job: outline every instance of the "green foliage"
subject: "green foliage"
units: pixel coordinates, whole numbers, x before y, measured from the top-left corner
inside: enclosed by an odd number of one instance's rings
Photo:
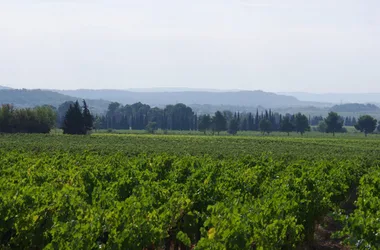
[[[302,136],[306,131],[310,131],[310,128],[308,118],[304,115],[300,113],[297,113],[295,117],[295,126],[296,132],[300,133]]]
[[[97,248],[114,249],[189,249],[294,249],[302,245],[310,245],[314,240],[315,227],[325,215],[339,210],[336,217],[342,221],[344,228],[340,234],[345,236],[346,243],[360,249],[378,249],[380,183],[379,158],[379,140],[374,137],[354,139],[271,137],[207,136],[123,135],[95,135],[84,137],[65,135],[1,135],[0,144],[0,249],[93,249]],[[349,214],[341,207],[355,192],[358,186],[357,208]]]
[[[199,117],[199,119],[198,130],[204,133],[205,135],[207,131],[208,130],[212,127],[211,126],[212,121],[210,115],[203,115]]]
[[[155,122],[149,122],[146,127],[147,128],[145,128],[148,133],[154,134],[157,129],[157,123]]]
[[[85,100],[83,100],[83,112],[82,117],[83,115],[83,121],[86,132],[91,131],[93,129],[94,125],[93,126],[94,121],[94,117],[91,114],[87,104]]]
[[[265,133],[269,134],[272,130],[272,125],[271,121],[267,119],[264,119],[260,121],[259,126],[260,130],[263,134]]]
[[[212,121],[213,127],[213,131],[217,132],[218,134],[222,131],[225,131],[227,126],[227,121],[223,114],[219,111],[217,111],[214,116]]]
[[[64,118],[63,133],[66,134],[86,134],[86,131],[84,123],[83,115],[79,104],[77,100],[74,104],[75,105],[70,105],[70,106]]]
[[[78,137],[67,135],[58,135],[54,134],[43,136],[31,134],[1,135],[0,142],[0,147],[9,150],[15,150],[48,153],[53,150],[75,153],[85,150],[96,152],[106,155],[112,154],[119,150],[130,156],[135,156],[142,153],[153,154],[169,153],[176,156],[190,155],[200,156],[207,155],[217,159],[222,158],[239,158],[248,155],[257,157],[266,152],[272,152],[275,158],[285,155],[291,158],[308,160],[327,159],[334,159],[338,158],[344,160],[361,157],[373,159],[380,155],[380,139],[377,135],[372,137],[363,137],[359,134],[339,135],[336,140],[319,133],[308,134],[302,138],[295,135],[288,137],[278,133],[271,136],[263,137],[259,133],[240,136],[201,136],[180,134],[163,135],[164,131],[156,131],[157,135],[142,135],[147,132],[142,131],[143,134],[116,134],[117,130],[107,134],[93,134],[89,137]]]
[[[317,130],[322,133],[326,133],[327,131],[327,125],[325,121],[320,121],[317,127]]]
[[[228,131],[227,131],[228,133],[233,135],[237,134],[237,133],[239,129],[239,121],[237,119],[233,118],[229,123],[228,127]]]
[[[282,120],[280,126],[280,131],[283,132],[287,133],[289,136],[289,133],[293,131],[295,129],[295,125],[291,122],[290,116],[285,116]]]
[[[380,215],[380,173],[378,166],[360,179],[360,184],[358,192],[358,198],[355,204],[357,207],[353,213],[347,216],[342,214],[341,218],[345,226],[340,234],[346,237],[346,243],[356,249],[380,249],[380,225],[379,221]]]
[[[194,113],[191,108],[181,103],[173,105],[168,105],[163,109],[156,107],[153,108],[146,104],[140,102],[124,106],[120,103],[114,102],[109,105],[106,116],[101,117],[101,123],[99,123],[100,127],[104,129],[112,128],[117,129],[129,129],[144,130],[149,122],[155,122],[158,128],[165,130],[169,129],[172,130],[196,130],[197,121],[197,117]]]
[[[368,133],[373,133],[376,128],[377,122],[377,120],[373,118],[374,117],[368,115],[364,115],[359,118],[356,125],[355,124],[355,129],[359,130],[360,132],[364,132],[364,133],[366,137]]]
[[[81,135],[83,135],[89,133],[93,128],[93,123],[94,119],[89,110],[87,105],[85,101],[83,101],[83,111],[82,111],[78,101],[77,100],[74,104],[69,106],[69,108],[66,113],[64,118],[63,131],[64,134]]]
[[[42,106],[33,108],[17,109],[13,108],[13,106],[8,104],[9,105],[3,105],[0,109],[0,133],[49,133],[54,126],[56,121],[56,114],[54,110],[49,106]]]
[[[322,160],[308,161],[283,157],[276,159],[269,155],[229,158],[217,160],[208,156],[170,156],[163,154],[152,156],[142,155],[131,157],[119,152],[103,154],[99,151],[70,153],[56,149],[37,153],[29,151],[24,152],[1,148],[0,155],[0,249],[40,249],[44,248],[91,249],[97,248],[116,249],[168,249],[172,246],[183,248],[194,246],[198,249],[293,249],[305,242],[312,242],[315,225],[321,217],[335,208],[349,196],[351,186],[358,185],[361,177],[374,162],[365,162],[361,160]],[[369,193],[370,197],[379,197],[378,193]],[[363,178],[360,185],[367,185]],[[368,188],[374,183],[368,182]],[[373,213],[376,209],[369,207]],[[367,238],[371,241],[377,238]],[[114,145],[113,150],[119,146]]]
[[[325,122],[327,126],[326,131],[328,133],[333,133],[334,137],[335,135],[335,133],[341,131],[343,126],[343,120],[342,118],[338,116],[338,114],[334,112],[330,112],[328,115],[328,117],[324,119]]]
[[[58,106],[57,113],[57,124],[59,128],[62,128],[64,125],[65,116],[71,105],[74,105],[74,102],[72,101],[66,101]]]

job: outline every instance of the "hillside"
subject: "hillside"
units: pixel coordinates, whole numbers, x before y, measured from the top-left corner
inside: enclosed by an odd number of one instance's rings
[[[338,112],[379,112],[380,110],[380,108],[377,106],[373,104],[366,104],[352,103],[348,103],[346,104],[336,105],[331,108],[331,111]]]
[[[131,104],[139,102],[163,108],[168,104],[183,103],[190,106],[197,113],[213,113],[217,110],[229,110],[235,112],[256,112],[256,109],[262,110],[268,108],[280,113],[293,113],[300,112],[311,115],[320,115],[325,116],[330,110],[335,111],[345,116],[358,116],[362,114],[370,114],[376,117],[380,117],[380,108],[371,104],[365,104],[352,103],[334,106],[330,104],[301,101],[294,97],[259,91],[234,91],[226,92],[200,91],[194,90],[188,91],[166,92],[138,92],[122,90],[56,90],[52,91],[48,90],[6,89],[0,89],[0,104],[11,103],[18,107],[31,107],[48,104],[57,107],[65,101],[72,101],[85,99],[94,113],[104,113],[107,109],[110,102],[115,101],[125,104]]]
[[[247,106],[262,106],[266,108],[305,106],[306,103],[300,101],[294,97],[259,91],[247,91],[225,92],[190,91],[166,92],[135,92],[124,90],[84,90],[62,90],[56,91],[62,94],[89,99],[102,99],[119,102],[123,104],[130,104],[138,102],[159,106],[176,103],[183,103],[187,105],[197,104],[222,105]]]
[[[81,98],[74,97],[65,95],[51,91],[41,90],[12,89],[0,89],[0,104],[12,104],[17,107],[33,107],[43,105],[51,105],[57,107],[66,101],[74,101],[78,99],[81,100]],[[85,99],[93,112],[98,113],[102,113],[107,109],[110,102],[102,100]]]
[[[0,86],[0,90],[12,89],[10,87],[2,86]]]
[[[321,94],[302,92],[282,92],[278,94],[291,96],[295,97],[301,101],[321,102],[338,104],[336,103],[380,103],[380,93],[327,93]]]

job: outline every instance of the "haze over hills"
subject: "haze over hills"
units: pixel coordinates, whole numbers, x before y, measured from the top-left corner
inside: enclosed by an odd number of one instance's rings
[[[321,94],[302,92],[281,92],[277,94],[292,96],[296,98],[301,101],[317,102],[328,103],[335,103],[333,104],[340,103],[380,103],[380,93],[327,93]]]
[[[274,93],[257,90],[253,91],[236,89],[230,89],[226,90],[214,89],[163,87],[157,88],[132,88],[124,90],[114,89],[88,89],[64,90],[46,89],[46,90],[60,93],[66,95],[80,98],[101,99],[111,101],[116,101],[124,104],[137,102],[139,101],[153,105],[164,105],[168,104],[168,100],[172,100],[172,102],[182,102],[186,104],[199,104],[224,105],[257,106],[259,105],[269,107],[284,106],[311,106],[322,107],[330,106],[341,103],[380,103],[380,93],[327,93],[323,94],[319,93],[297,92],[282,92]],[[0,90],[13,88],[5,86],[0,86]],[[257,100],[247,100],[247,98],[257,98]],[[271,98],[275,98],[274,103]]]
[[[78,90],[54,90],[59,93],[75,97],[95,99],[101,99],[118,102],[125,104],[130,104],[138,102],[159,106],[178,103],[183,103],[187,105],[198,104],[221,105],[250,106],[262,106],[267,108],[290,107],[311,106],[309,105],[326,106],[326,104],[306,102],[299,101],[297,98],[290,96],[274,94],[274,93],[259,91],[236,91],[222,92],[200,91],[179,91],[171,92],[167,91],[163,92],[134,92],[126,90],[93,90],[82,89]]]
[[[275,111],[282,113],[293,113],[300,112],[315,115],[325,115],[331,110],[357,116],[361,114],[368,113],[375,114],[376,117],[380,117],[380,111],[378,107],[373,105],[371,106],[355,103],[357,104],[346,104],[342,106],[334,106],[333,100],[339,96],[356,97],[350,100],[364,100],[362,96],[367,96],[367,101],[361,103],[368,103],[368,100],[375,100],[379,94],[328,94],[330,98],[322,99],[331,101],[330,103],[324,102],[312,102],[306,97],[311,95],[310,100],[316,100],[324,95],[303,93],[303,100],[284,94],[278,94],[261,91],[242,91],[238,90],[224,91],[209,89],[208,91],[189,88],[185,89],[171,88],[142,89],[126,90],[89,90],[85,89],[73,90],[38,90],[16,89],[0,86],[0,104],[10,103],[18,107],[32,107],[45,104],[57,107],[65,101],[72,101],[85,99],[93,111],[97,113],[105,113],[110,102],[119,102],[124,105],[139,102],[152,106],[163,107],[169,104],[183,103],[193,108],[196,113],[213,113],[218,110],[225,110],[245,112],[253,112],[270,108]]]
[[[155,88],[131,88],[125,89],[126,91],[137,92],[234,92],[243,91],[245,90],[233,89],[223,90],[219,89],[199,88],[190,88],[168,87],[159,87]]]
[[[130,100],[135,100],[140,98],[149,104],[160,105],[166,104],[167,98],[174,98],[176,102],[182,102],[186,104],[239,105],[245,106],[248,105],[260,105],[268,107],[289,106],[308,106],[325,107],[340,103],[380,103],[380,93],[328,93],[324,94],[303,92],[282,92],[274,93],[257,90],[253,91],[246,90],[232,89],[227,90],[213,89],[187,88],[166,88],[134,88],[123,90],[104,89],[96,90],[87,89],[69,90],[53,90],[67,95],[98,99],[103,99],[125,103],[130,103]],[[267,94],[274,94],[278,95],[280,101],[272,103],[270,99],[268,102],[262,102],[261,98],[269,98],[269,95],[265,96]],[[243,98],[248,96],[249,94],[251,98],[259,97],[259,101],[248,101]],[[291,99],[285,100],[284,96],[288,96],[296,98],[297,100],[290,101]],[[242,97],[243,99],[234,100],[234,96]],[[224,97],[231,94],[231,100]],[[283,99],[286,103],[281,103]],[[269,105],[264,104],[269,103]]]
[[[12,104],[17,107],[21,107],[23,108],[28,107],[32,107],[46,105],[50,105],[56,107],[63,103],[67,101],[81,101],[81,98],[72,97],[72,96],[65,95],[51,91],[40,90],[14,89],[0,89],[0,104]],[[93,100],[89,98],[86,101],[90,107],[93,112],[98,113],[103,113],[107,109],[110,102],[102,100]]]

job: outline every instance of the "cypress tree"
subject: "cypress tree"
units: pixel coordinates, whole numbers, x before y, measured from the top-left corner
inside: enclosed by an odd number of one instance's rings
[[[258,109],[257,108],[255,119],[255,125],[254,130],[258,131],[259,129],[259,123],[260,121]]]
[[[93,123],[94,119],[89,110],[86,102],[83,99],[83,119],[84,127],[85,131],[83,132],[87,133],[93,129]]]
[[[89,110],[87,105],[85,101],[83,101],[83,111],[82,111],[78,101],[77,101],[73,104],[71,104],[68,110],[65,115],[64,119],[63,130],[64,134],[73,134],[80,135],[87,134],[87,132],[92,130],[93,129],[93,125],[94,119]]]
[[[85,134],[85,127],[82,112],[79,104],[77,100],[74,104],[71,104],[65,116],[63,130],[64,134]]]

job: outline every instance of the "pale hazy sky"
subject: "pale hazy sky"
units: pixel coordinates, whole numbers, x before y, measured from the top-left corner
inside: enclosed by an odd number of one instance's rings
[[[0,0],[0,85],[21,88],[58,88],[62,89],[95,88],[121,89],[157,87],[179,87],[262,90],[270,91],[347,92],[380,92],[380,0],[375,0]]]

